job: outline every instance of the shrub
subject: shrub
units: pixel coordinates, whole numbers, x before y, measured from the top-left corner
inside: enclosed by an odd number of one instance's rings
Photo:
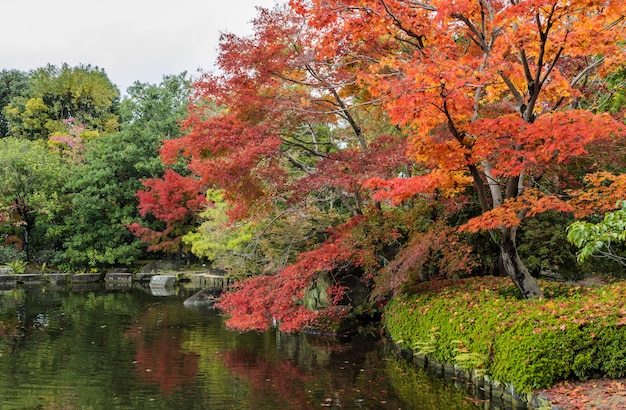
[[[14,274],[21,274],[25,273],[27,265],[27,262],[20,260],[16,260],[8,262],[5,264],[11,269]]]
[[[19,250],[12,246],[0,246],[0,264],[5,264],[9,262],[18,260],[21,261],[26,260],[26,252]]]
[[[567,279],[578,279],[582,277],[583,273],[576,260],[576,247],[567,243],[566,227],[574,220],[565,214],[555,211],[551,211],[536,216],[525,221],[518,237],[519,244],[518,249],[519,254],[527,267],[536,275],[544,271],[553,271]]]
[[[583,379],[598,376],[623,377],[626,371],[626,331],[626,283],[622,282],[597,288],[583,288],[568,284],[543,283],[547,299],[536,301],[527,301],[516,299],[507,278],[477,278],[424,284],[418,294],[397,296],[386,308],[384,321],[391,338],[404,347],[416,350],[427,345],[432,356],[438,360],[463,366],[470,358],[493,379],[512,383],[521,392],[528,393],[535,389],[550,387],[555,381],[573,378]]]

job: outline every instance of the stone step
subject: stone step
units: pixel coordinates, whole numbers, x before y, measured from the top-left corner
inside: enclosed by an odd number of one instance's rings
[[[106,283],[118,282],[127,283],[132,283],[133,279],[132,275],[131,273],[123,272],[110,272],[105,275],[104,279]]]
[[[46,276],[46,277],[52,284],[59,285],[66,284],[70,282],[71,276],[70,278],[70,274],[66,273],[48,273],[44,275]]]

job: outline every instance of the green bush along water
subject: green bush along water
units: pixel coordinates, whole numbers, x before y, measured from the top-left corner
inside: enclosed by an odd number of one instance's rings
[[[399,295],[387,306],[384,318],[385,326],[391,337],[400,347],[425,354],[442,362],[456,364],[463,368],[476,369],[497,381],[512,383],[520,393],[529,393],[536,389],[549,387],[558,380],[585,379],[601,376],[623,377],[626,372],[626,283],[622,282],[594,288],[554,283],[542,283],[547,296],[545,300],[531,301],[518,300],[515,290],[506,278],[480,278],[422,284],[410,294]]]

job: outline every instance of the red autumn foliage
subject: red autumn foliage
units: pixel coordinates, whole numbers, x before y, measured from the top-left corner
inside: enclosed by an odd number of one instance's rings
[[[343,63],[344,55],[335,58],[315,48],[319,33],[308,24],[305,17],[284,6],[278,6],[272,10],[261,10],[254,23],[255,33],[249,37],[222,35],[219,62],[222,75],[205,74],[196,84],[197,100],[183,126],[189,132],[180,139],[166,141],[161,151],[164,161],[171,164],[185,157],[189,168],[204,184],[221,190],[233,207],[229,214],[231,219],[260,218],[284,207],[295,206],[322,197],[326,208],[334,207],[337,201],[354,216],[362,214],[369,201],[365,180],[374,177],[389,178],[408,164],[404,151],[404,137],[382,133],[366,134],[369,125],[359,119],[357,114],[380,115],[380,110],[356,85],[355,67]],[[300,255],[297,262],[272,276],[249,279],[238,284],[236,290],[226,296],[219,306],[231,315],[229,326],[239,329],[264,329],[274,320],[280,322],[282,331],[296,330],[322,316],[336,316],[344,311],[331,306],[320,312],[311,312],[298,302],[319,274],[330,274],[356,258],[371,259],[350,249],[350,245],[336,234],[317,249]],[[330,300],[336,303],[343,295],[342,286],[336,284],[330,288]],[[361,220],[357,216],[350,223]]]
[[[401,137],[376,134],[366,135],[367,128],[356,114],[376,116],[379,110],[365,95],[355,95],[356,74],[353,67],[342,63],[343,56],[337,55],[335,60],[315,47],[319,33],[310,27],[305,17],[283,5],[271,10],[261,9],[254,22],[255,34],[249,37],[239,37],[229,34],[222,35],[218,63],[223,75],[205,74],[195,85],[199,102],[191,108],[191,113],[183,125],[190,132],[181,139],[166,141],[161,153],[165,162],[173,163],[181,156],[188,159],[189,168],[206,183],[223,190],[226,199],[235,205],[230,217],[237,219],[249,216],[251,210],[265,209],[270,201],[300,200],[314,190],[324,189],[338,192],[357,203],[354,213],[359,212],[361,186],[368,177],[389,177],[407,162]],[[207,110],[207,103],[216,107],[213,111]]]
[[[391,263],[383,268],[374,279],[376,283],[372,296],[376,298],[384,298],[390,294],[396,294],[405,290],[405,285],[423,281],[445,279],[461,273],[470,274],[477,264],[476,257],[472,252],[472,248],[460,238],[453,228],[440,223],[434,223],[426,232],[413,234],[409,241]]]
[[[352,256],[352,251],[341,241],[329,240],[317,249],[300,255],[298,262],[287,267],[275,275],[254,277],[238,282],[231,291],[225,294],[216,305],[230,316],[226,323],[231,328],[241,330],[267,330],[273,322],[278,324],[281,330],[287,332],[297,331],[312,324],[322,317],[340,318],[348,312],[334,305],[343,298],[344,289],[336,285],[329,289],[329,297],[333,304],[318,311],[311,311],[301,304],[306,291],[310,289],[318,275],[327,275],[348,264]]]
[[[179,250],[181,238],[192,225],[198,213],[207,205],[202,182],[196,178],[189,176],[185,177],[168,168],[161,179],[149,179],[142,182],[146,190],[137,192],[140,215],[144,217],[151,215],[164,222],[166,227],[163,231],[156,231],[138,223],[128,224],[128,229],[145,242],[151,244],[148,251],[158,251],[175,252]]]
[[[303,307],[301,299],[319,275],[333,275],[351,268],[369,276],[382,267],[383,241],[359,241],[356,228],[367,229],[378,200],[408,207],[417,198],[443,205],[432,226],[407,232],[389,231],[389,244],[397,236],[414,235],[378,279],[381,289],[393,291],[433,259],[443,274],[471,270],[473,263],[468,246],[458,239],[461,231],[489,230],[499,241],[501,272],[510,276],[524,297],[541,298],[544,294],[517,254],[517,229],[526,217],[550,210],[580,213],[596,195],[602,195],[600,184],[569,202],[564,195],[580,188],[582,174],[605,169],[609,161],[605,152],[619,152],[625,141],[626,129],[622,123],[593,109],[592,92],[602,88],[607,74],[623,65],[625,4],[611,0],[533,0],[523,1],[433,0],[425,3],[400,0],[293,0],[272,10],[260,9],[251,37],[223,36],[220,44],[219,74],[206,74],[196,83],[197,101],[184,125],[189,134],[166,142],[160,154],[171,164],[183,158],[203,186],[220,189],[232,206],[231,219],[259,219],[300,202],[325,200],[327,209],[339,205],[351,220],[333,230],[318,249],[301,254],[296,262],[276,274],[244,280],[218,304],[230,315],[229,325],[238,329],[264,329],[274,320],[288,331],[302,328],[322,317],[346,313],[331,305],[314,312]],[[463,207],[469,199],[477,201],[481,212],[466,223],[453,228],[445,227],[445,217]],[[336,281],[329,298],[336,303],[342,299],[344,289]],[[623,164],[623,157],[616,153],[611,159]],[[594,164],[588,170],[581,163]]]
[[[419,194],[443,191],[446,196],[473,187],[484,214],[468,224],[469,229],[499,230],[503,274],[508,274],[526,297],[542,297],[542,292],[521,262],[516,249],[516,229],[526,216],[552,209],[571,209],[575,204],[564,205],[562,200],[549,200],[551,193],[526,195],[526,190],[551,188],[540,180],[559,174],[572,161],[589,155],[593,147],[603,147],[604,151],[615,151],[623,145],[626,128],[609,115],[593,113],[589,83],[601,84],[606,75],[624,63],[624,2],[543,0],[515,2],[497,2],[436,0],[428,2],[350,0],[291,1],[300,13],[308,16],[323,33],[320,43],[335,53],[338,41],[360,62],[359,81],[375,97],[380,99],[392,123],[408,132],[408,154],[423,171],[406,179],[373,180],[369,183],[380,190],[378,198],[389,198],[396,204]]]

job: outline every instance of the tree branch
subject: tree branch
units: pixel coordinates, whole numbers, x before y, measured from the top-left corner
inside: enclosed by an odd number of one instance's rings
[[[423,50],[424,46],[423,41],[424,35],[420,35],[416,33],[409,29],[405,28],[401,21],[397,18],[389,8],[385,1],[386,0],[380,0],[386,12],[392,19],[394,23],[398,28],[409,36],[417,40],[418,45],[419,45],[418,49],[421,55],[424,56]]]
[[[436,7],[426,3],[418,1],[412,0],[408,0],[405,2],[413,6],[414,6],[430,11],[437,11],[437,9]]]
[[[485,52],[490,52],[489,47],[486,41],[485,35],[479,31],[477,27],[465,16],[461,14],[456,13],[452,13],[452,17],[456,18],[464,23],[474,35],[476,38],[470,36],[470,40],[471,39]]]
[[[500,70],[499,73],[500,76],[503,80],[509,89],[513,96],[516,102],[520,108],[520,111],[523,113],[526,106],[525,103],[523,96],[522,96],[513,83],[504,73],[504,72]]]

